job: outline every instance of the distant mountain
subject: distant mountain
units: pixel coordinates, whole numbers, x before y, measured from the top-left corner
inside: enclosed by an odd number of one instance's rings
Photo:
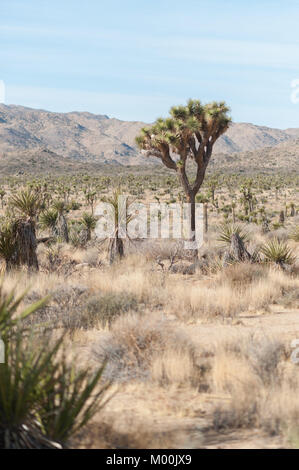
[[[107,162],[94,162],[84,161],[67,157],[63,157],[47,149],[28,149],[23,151],[11,152],[0,155],[0,174],[8,175],[9,174],[17,175],[28,174],[35,174],[35,175],[48,173],[55,174],[81,172],[91,172],[98,169],[99,170],[104,167]],[[113,161],[114,166],[119,163],[117,161]]]
[[[209,166],[210,170],[220,169],[225,170],[243,172],[250,172],[273,171],[273,172],[282,171],[298,173],[299,167],[299,137],[295,140],[290,140],[274,146],[261,148],[253,151],[247,151],[230,154],[217,154],[216,158],[212,159]]]
[[[79,165],[81,167],[83,163],[135,165],[147,163],[135,145],[134,140],[136,135],[144,123],[123,121],[103,115],[96,115],[86,112],[57,113],[11,105],[0,104],[0,169],[9,166],[9,161],[17,169],[17,162],[27,163],[28,169],[35,165],[35,169],[46,167],[50,164],[60,168]],[[215,146],[214,152],[223,155],[223,161],[227,160],[227,155],[254,151],[250,157],[263,161],[263,156],[257,156],[255,151],[269,147],[273,148],[284,143],[290,144],[299,138],[299,129],[280,130],[246,123],[232,123],[227,133],[218,140]],[[238,166],[238,158],[234,157],[234,165]],[[36,160],[32,166],[32,158]],[[246,158],[244,153],[242,159]]]

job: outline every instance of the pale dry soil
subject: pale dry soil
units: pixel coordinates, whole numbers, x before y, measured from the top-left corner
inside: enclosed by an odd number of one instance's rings
[[[199,392],[183,386],[157,387],[144,383],[129,383],[116,388],[116,394],[110,401],[103,412],[96,417],[84,433],[80,435],[78,445],[89,448],[103,446],[103,434],[107,433],[107,429],[103,427],[103,421],[109,421],[119,436],[114,443],[115,447],[132,447],[132,437],[128,436],[128,430],[132,430],[132,436],[139,435],[142,447],[147,445],[147,429],[149,433],[149,448],[179,448],[186,449],[195,448],[218,449],[262,449],[287,448],[291,447],[289,440],[279,435],[270,435],[260,429],[242,429],[215,430],[212,425],[215,406],[227,403],[232,399],[228,393],[211,393]],[[278,338],[288,346],[293,339],[299,338],[299,310],[290,310],[273,304],[267,313],[243,314],[225,324],[212,322],[186,325],[186,332],[194,342],[201,347],[217,345],[220,337],[221,342],[251,336],[265,338]],[[83,346],[75,345],[81,349],[80,355],[83,362],[87,360],[91,363],[94,359],[91,349],[84,341]],[[103,339],[104,331],[88,332],[91,343]],[[139,447],[138,437],[133,437],[133,447]],[[298,367],[290,362],[289,368]]]

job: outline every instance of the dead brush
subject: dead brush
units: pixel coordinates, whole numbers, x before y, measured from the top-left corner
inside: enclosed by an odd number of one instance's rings
[[[238,341],[229,342],[223,345],[216,351],[213,369],[211,376],[216,391],[224,391],[229,394],[230,400],[222,405],[216,405],[213,414],[213,424],[216,430],[259,427],[264,427],[265,408],[269,405],[265,403],[266,397],[270,398],[274,390],[284,386],[284,379],[279,367],[286,359],[286,351],[283,343],[278,340],[263,336],[255,337],[251,335]]]
[[[111,327],[112,323],[121,315],[130,311],[138,311],[138,303],[135,296],[126,292],[117,292],[113,293],[111,292],[91,296],[86,299],[86,301],[77,314],[75,314],[74,323],[75,328],[86,329]]]
[[[113,324],[109,336],[102,342],[95,347],[94,352],[95,356],[98,360],[107,359],[107,366],[105,372],[107,376],[118,381],[141,380],[153,380],[153,372],[152,365],[154,360],[159,356],[161,357],[167,351],[180,350],[194,358],[194,347],[191,341],[180,328],[171,321],[158,314],[144,317],[144,315],[131,314],[119,318]]]
[[[221,270],[218,275],[216,282],[222,284],[228,285],[233,288],[238,288],[242,287],[245,288],[249,285],[256,281],[260,280],[267,277],[268,271],[266,267],[256,264],[245,262],[236,263],[229,265]]]

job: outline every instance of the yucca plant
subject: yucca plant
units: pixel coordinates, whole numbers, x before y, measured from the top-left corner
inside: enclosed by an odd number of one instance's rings
[[[36,250],[37,246],[36,233],[36,220],[41,207],[41,200],[40,195],[36,192],[34,192],[30,189],[25,189],[10,197],[9,206],[16,212],[16,218],[13,223],[13,229],[15,238],[16,254],[16,265],[26,265],[30,271],[33,269],[38,270],[39,268]]]
[[[68,362],[65,355],[60,353],[63,345],[63,337],[53,342],[44,341],[28,335],[22,327],[22,319],[33,313],[43,305],[45,301],[40,301],[24,310],[15,317],[24,295],[15,299],[14,292],[4,294],[2,287],[0,293],[0,332],[5,346],[4,363],[0,364],[0,448],[54,448],[67,446],[67,442],[71,435],[81,429],[106,402],[106,393],[111,383],[99,386],[99,381],[102,377],[104,366],[94,372],[87,368],[82,371],[76,370],[73,363]]]
[[[57,222],[58,212],[56,209],[52,208],[45,211],[40,214],[39,221],[40,227],[43,229],[50,229],[53,234],[54,234],[56,222]]]
[[[66,209],[66,205],[64,201],[58,200],[54,202],[53,205],[54,211],[55,209],[58,214],[62,214],[64,213]]]
[[[218,231],[219,235],[218,236],[218,241],[222,242],[226,245],[230,245],[231,241],[233,235],[238,235],[243,242],[243,244],[247,242],[249,238],[248,234],[240,225],[230,224],[223,224],[219,226]]]
[[[86,241],[90,241],[91,237],[91,231],[95,229],[97,220],[93,215],[86,213],[84,213],[79,221],[86,231]]]
[[[66,242],[67,244],[69,241],[69,234],[67,221],[64,214],[66,207],[64,201],[56,201],[53,205],[53,210],[56,211],[57,215],[55,224],[53,230],[55,235],[61,240]]]
[[[105,393],[111,385],[107,383],[98,388],[98,383],[102,376],[105,365],[92,374],[89,368],[79,371],[76,370],[73,364],[68,364],[65,356],[57,362],[57,368],[55,374],[50,381],[50,385],[49,389],[44,391],[44,396],[42,402],[43,408],[41,416],[41,422],[47,436],[56,441],[63,443],[67,442],[72,435],[76,433],[106,404]]]
[[[27,293],[27,291],[20,295],[16,297],[14,290],[9,292],[5,292],[3,287],[3,283],[1,281],[0,286],[0,335],[3,339],[7,335],[11,328],[43,306],[46,302],[47,298],[38,301],[32,304],[26,308],[20,313],[16,316],[17,311],[24,298]]]
[[[12,208],[16,210],[17,214],[22,217],[30,218],[31,220],[35,219],[39,212],[41,207],[41,198],[39,194],[29,189],[23,189],[19,193],[12,195],[10,199],[9,204]]]
[[[124,247],[123,240],[120,236],[119,231],[119,226],[122,226],[126,228],[129,223],[134,219],[134,215],[128,214],[128,209],[129,203],[127,198],[124,198],[120,204],[120,199],[123,195],[120,188],[117,188],[112,195],[108,197],[102,198],[102,201],[110,204],[112,208],[115,222],[115,229],[113,234],[109,241],[108,251],[110,264],[112,264],[116,257],[121,259],[124,255]]]
[[[272,262],[281,266],[294,264],[295,258],[293,251],[286,242],[278,240],[279,239],[275,238],[274,239],[265,244],[261,247],[260,251],[264,256],[265,262]]]

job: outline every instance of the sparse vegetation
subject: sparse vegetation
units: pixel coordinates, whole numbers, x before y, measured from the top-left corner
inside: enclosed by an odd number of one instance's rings
[[[153,169],[121,169],[118,174],[91,174],[68,176],[12,177],[0,185],[5,193],[0,210],[0,260],[4,278],[3,292],[15,291],[13,297],[1,294],[2,304],[9,297],[12,305],[17,304],[8,316],[14,319],[7,331],[17,336],[3,372],[2,389],[22,390],[22,382],[14,379],[24,361],[29,365],[24,378],[29,383],[27,395],[23,392],[18,413],[13,408],[13,400],[1,411],[0,440],[4,429],[9,439],[0,445],[8,447],[51,447],[55,446],[112,447],[118,445],[143,448],[162,445],[169,448],[184,445],[200,447],[211,446],[210,435],[221,446],[225,437],[237,429],[240,436],[254,428],[260,439],[278,439],[282,446],[295,446],[297,429],[295,418],[298,406],[296,395],[297,369],[290,359],[290,342],[297,324],[298,294],[298,229],[296,176],[254,175],[207,173],[197,200],[205,204],[208,219],[204,242],[196,259],[189,257],[181,239],[118,239],[117,245],[108,237],[101,240],[96,237],[95,228],[98,218],[95,208],[99,201],[113,202],[119,220],[117,197],[120,193],[137,202],[177,202],[182,205],[186,200],[176,176]],[[35,237],[35,249],[21,259],[16,254],[18,227],[29,221]],[[118,394],[105,404],[105,386],[112,380]],[[81,398],[90,392],[90,397],[77,415]],[[88,405],[99,392],[99,403],[88,411]],[[199,413],[203,418],[205,431],[197,431]],[[34,303],[40,308],[22,318],[22,312],[30,312]],[[39,425],[32,419],[32,413],[39,414]],[[31,269],[35,255],[39,270]],[[285,222],[278,221],[283,208]],[[20,295],[24,288],[30,289],[25,296]],[[34,340],[31,345],[30,331],[34,331]],[[76,372],[72,371],[75,352]],[[195,176],[192,164],[188,171]],[[286,209],[284,200],[291,201]],[[40,300],[48,296],[47,304]]]

